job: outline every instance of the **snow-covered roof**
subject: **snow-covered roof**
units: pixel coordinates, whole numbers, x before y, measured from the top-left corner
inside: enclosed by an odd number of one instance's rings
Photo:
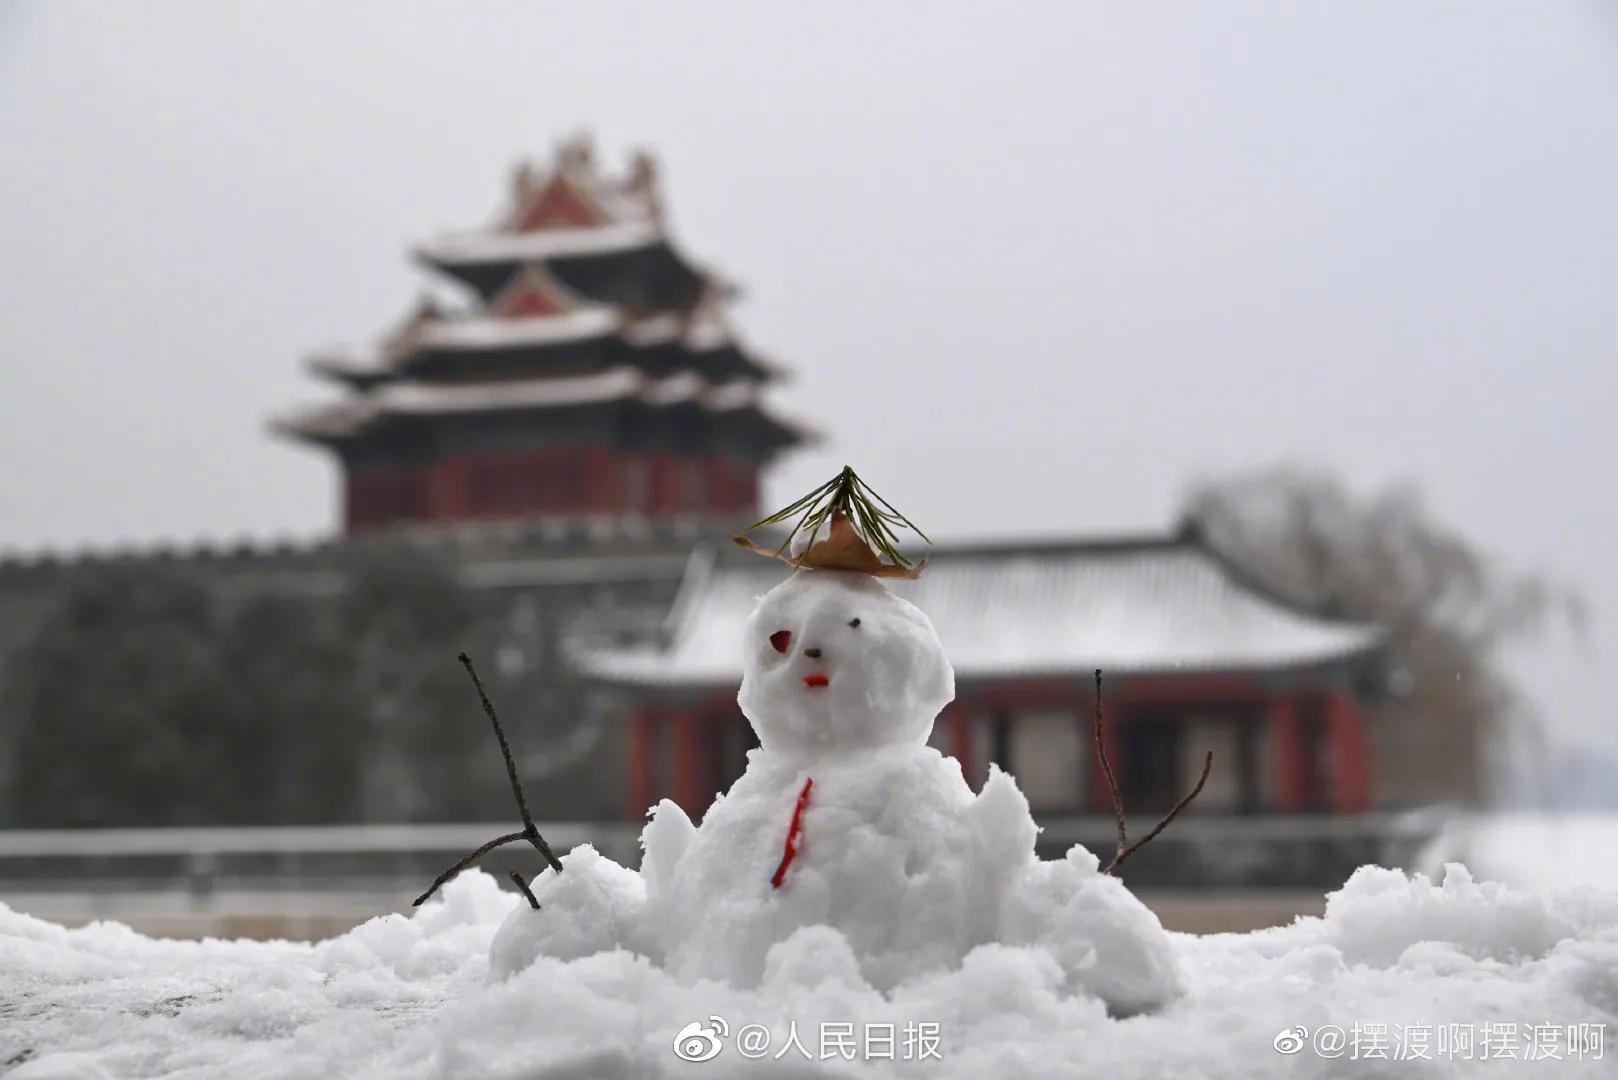
[[[497,318],[478,316],[439,320],[421,324],[408,337],[367,348],[333,348],[310,356],[309,365],[318,372],[348,379],[383,379],[400,371],[408,358],[428,349],[451,351],[550,345],[609,336],[619,330],[623,317],[614,309],[604,305],[591,305],[552,315],[512,318]]]
[[[620,332],[623,340],[633,347],[655,349],[672,345],[693,356],[729,354],[721,365],[730,370],[743,370],[762,380],[777,380],[783,377],[782,369],[752,353],[734,333],[723,309],[724,299],[711,291],[693,310],[684,313],[666,312],[627,323]]]
[[[420,347],[451,349],[475,349],[521,345],[541,345],[609,335],[618,328],[621,318],[615,310],[604,306],[591,306],[553,315],[515,318],[469,318],[433,323],[423,328],[416,339]]]
[[[438,265],[452,265],[472,263],[519,262],[614,253],[649,247],[663,240],[661,227],[653,220],[630,220],[582,228],[561,228],[522,232],[487,230],[443,234],[420,245],[417,252],[428,261]]]
[[[624,332],[625,339],[633,344],[645,346],[677,342],[695,350],[717,349],[734,343],[732,332],[721,314],[713,305],[703,304],[688,315],[668,312],[639,320],[627,326]]]
[[[339,438],[352,435],[385,416],[559,407],[634,398],[651,405],[662,406],[690,403],[715,413],[758,406],[757,383],[744,378],[716,384],[690,372],[654,379],[627,365],[592,375],[455,384],[391,383],[369,389],[345,401],[281,419],[275,425],[283,431],[312,438]]]
[[[930,616],[959,677],[966,679],[1076,675],[1100,668],[1115,674],[1161,672],[1230,672],[1302,667],[1344,659],[1373,648],[1381,639],[1378,627],[1325,619],[1289,606],[1240,579],[1227,564],[1195,540],[1166,539],[1128,542],[1027,545],[1009,548],[935,549],[920,579],[889,584]],[[789,572],[780,562],[710,555],[695,557],[670,620],[667,644],[582,650],[577,659],[591,674],[615,682],[677,686],[734,685],[740,681],[744,625],[758,598]]]

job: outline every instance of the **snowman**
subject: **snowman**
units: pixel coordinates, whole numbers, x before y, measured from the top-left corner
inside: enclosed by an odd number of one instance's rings
[[[993,943],[1043,949],[1058,961],[1072,990],[1096,993],[1117,1013],[1156,1007],[1179,992],[1180,981],[1164,930],[1150,912],[1078,846],[1060,863],[1034,857],[1035,823],[1013,778],[994,768],[980,793],[970,790],[958,762],[926,744],[936,717],[955,694],[953,671],[927,615],[888,589],[883,577],[913,576],[922,569],[880,559],[840,508],[832,509],[826,538],[792,553],[792,574],[760,599],[746,626],[739,705],[760,740],[740,778],[707,809],[698,826],[670,799],[657,804],[642,835],[643,863],[637,875],[584,846],[564,857],[565,872],[534,883],[541,910],[516,910],[494,942],[491,967],[496,977],[518,970],[542,954],[568,959],[615,947],[640,951],[684,981],[713,977],[743,987],[760,983],[770,948],[807,927],[828,926],[845,936],[867,982],[880,989],[958,965],[970,950]]]

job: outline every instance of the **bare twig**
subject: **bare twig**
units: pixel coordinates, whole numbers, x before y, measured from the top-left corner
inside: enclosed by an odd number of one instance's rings
[[[436,890],[478,859],[489,852],[505,844],[525,839],[525,832],[514,832],[500,837],[483,845],[451,866],[438,876],[429,888],[413,902],[413,906],[419,906],[434,894]]]
[[[502,753],[508,776],[524,827],[521,831],[504,835],[483,845],[454,864],[438,876],[426,892],[413,902],[413,906],[420,906],[442,886],[482,856],[502,845],[520,840],[527,840],[556,872],[561,873],[564,867],[539,832],[529,809],[503,728],[469,656],[463,651],[457,658],[469,673],[485,713],[492,725]],[[521,878],[513,870],[512,875],[535,909],[539,906]]]
[[[1105,748],[1103,718],[1101,701],[1102,669],[1095,669],[1095,708],[1094,737],[1097,754],[1109,786],[1114,809],[1117,835],[1117,850],[1122,851],[1127,844],[1125,811],[1119,787]]]
[[[562,865],[538,831],[527,803],[517,772],[512,754],[501,724],[470,658],[465,652],[460,652],[457,658],[469,673],[485,713],[494,729],[503,757],[508,776],[524,826],[524,835],[553,869],[560,874]]]
[[[1153,839],[1200,793],[1211,770],[1213,755],[1211,750],[1206,753],[1204,765],[1197,783],[1194,788],[1178,801],[1175,805],[1146,836],[1118,853],[1108,868],[1108,873],[1112,872],[1137,850]]]
[[[1208,752],[1199,778],[1193,789],[1180,799],[1166,815],[1142,838],[1131,844],[1127,842],[1125,813],[1119,787],[1105,748],[1101,703],[1102,670],[1097,669],[1095,673],[1096,698],[1095,715],[1095,742],[1097,754],[1109,785],[1114,806],[1117,829],[1117,846],[1114,856],[1103,872],[1113,876],[1125,860],[1160,834],[1175,817],[1200,794],[1210,773],[1213,757],[1212,751]]]
[[[509,870],[509,876],[526,898],[532,910],[540,910],[540,905],[523,876],[516,869]]]

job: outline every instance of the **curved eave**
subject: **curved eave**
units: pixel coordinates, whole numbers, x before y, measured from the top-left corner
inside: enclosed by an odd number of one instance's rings
[[[686,347],[682,351],[693,360],[695,366],[714,373],[735,377],[749,377],[761,383],[781,381],[785,374],[783,370],[755,356],[735,342],[705,348]]]
[[[398,376],[398,371],[380,362],[338,353],[312,355],[306,358],[305,366],[313,374],[356,390],[362,391],[395,380]]]
[[[617,405],[664,411],[697,410],[722,422],[744,426],[752,436],[776,450],[812,438],[814,433],[770,414],[758,401],[753,385],[741,381],[715,386],[690,373],[651,381],[626,368],[589,376],[461,386],[401,386],[390,396],[388,387],[335,405],[309,410],[273,420],[272,429],[290,437],[328,445],[349,444],[369,438],[384,429],[406,424],[437,421],[453,417],[546,412]]]
[[[627,361],[648,372],[664,372],[695,371],[714,381],[745,379],[760,385],[781,381],[783,372],[760,363],[743,350],[733,346],[711,349],[692,349],[678,342],[646,343],[624,342]]]

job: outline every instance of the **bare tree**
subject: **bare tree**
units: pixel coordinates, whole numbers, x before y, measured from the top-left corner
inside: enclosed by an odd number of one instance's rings
[[[1583,634],[1587,613],[1579,596],[1543,575],[1502,571],[1459,534],[1431,519],[1416,489],[1405,484],[1366,496],[1352,491],[1335,474],[1319,469],[1275,465],[1195,483],[1184,502],[1185,515],[1214,548],[1278,593],[1326,615],[1377,621],[1389,630],[1389,698],[1379,706],[1373,737],[1403,742],[1393,761],[1414,770],[1446,767],[1454,799],[1479,799],[1489,792],[1485,753],[1501,751],[1537,722],[1500,662],[1501,645],[1538,636],[1559,623]]]

